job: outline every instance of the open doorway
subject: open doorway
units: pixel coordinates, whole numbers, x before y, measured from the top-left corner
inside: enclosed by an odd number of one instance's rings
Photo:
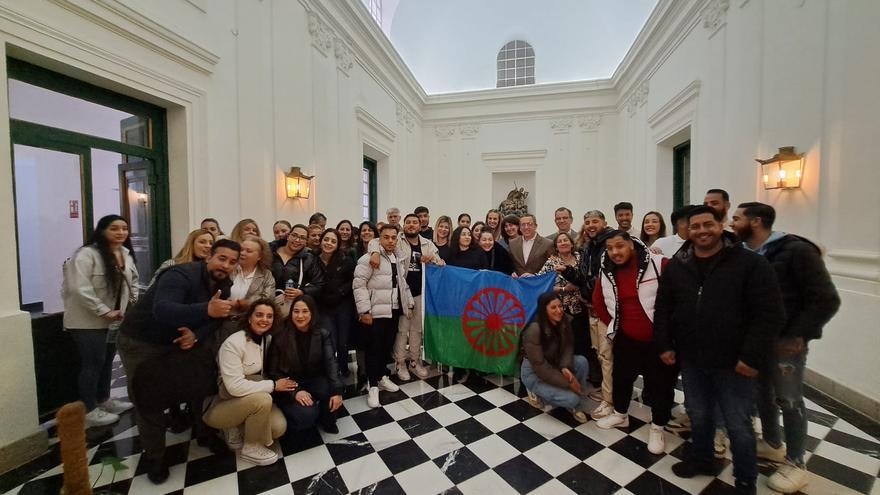
[[[63,303],[61,296],[62,264],[90,237],[98,219],[109,214],[117,214],[127,218],[141,282],[150,281],[156,262],[169,256],[168,186],[165,109],[14,59],[7,59],[10,126],[14,190],[20,307],[31,314],[34,344],[39,413],[44,416],[65,402],[76,399],[77,354],[70,338],[62,329]]]

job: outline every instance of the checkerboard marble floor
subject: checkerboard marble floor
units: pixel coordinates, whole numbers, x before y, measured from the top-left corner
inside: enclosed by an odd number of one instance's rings
[[[276,446],[285,457],[271,466],[259,467],[237,460],[234,454],[214,455],[189,439],[189,432],[167,435],[170,478],[160,486],[150,484],[139,462],[141,448],[132,412],[125,413],[117,425],[87,430],[91,477],[96,485],[123,494],[296,494],[305,493],[338,494],[354,493],[377,494],[569,494],[732,494],[732,467],[728,456],[718,476],[684,480],[672,475],[671,465],[684,457],[691,443],[675,434],[666,433],[666,454],[653,456],[646,448],[650,410],[635,400],[630,404],[630,427],[624,430],[600,430],[593,421],[578,425],[565,410],[542,412],[528,405],[519,381],[496,376],[472,377],[466,384],[457,384],[435,370],[430,378],[402,383],[399,393],[381,393],[383,408],[371,410],[364,396],[350,379],[338,422],[339,434],[332,435],[316,430],[284,437]],[[804,494],[880,494],[880,427],[813,392],[808,400],[809,418],[807,465],[812,477]],[[0,476],[0,491],[15,494],[58,494],[62,481],[58,440],[52,437],[50,450],[38,459]],[[109,455],[122,458],[128,469],[118,472],[111,486],[111,468],[101,469],[101,459]],[[126,396],[124,371],[116,365],[113,396]],[[765,485],[773,466],[760,466],[759,493],[772,493]]]

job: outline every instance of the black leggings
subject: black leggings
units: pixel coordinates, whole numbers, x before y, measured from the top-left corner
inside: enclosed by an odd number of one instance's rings
[[[391,318],[373,318],[372,325],[361,325],[361,341],[365,354],[367,376],[370,388],[376,386],[383,376],[388,374],[387,365],[391,360],[392,347],[398,330],[399,311],[395,310]]]

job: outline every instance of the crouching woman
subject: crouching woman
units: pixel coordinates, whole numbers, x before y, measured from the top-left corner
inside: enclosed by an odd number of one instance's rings
[[[528,390],[529,402],[536,407],[543,408],[544,403],[553,406],[567,408],[578,422],[585,423],[587,418],[583,410],[583,401],[586,384],[588,367],[586,358],[573,353],[574,340],[569,318],[565,314],[561,299],[555,292],[546,292],[539,297],[536,320],[527,327],[523,334],[523,346],[525,355],[521,368],[521,380]]]
[[[276,402],[283,413],[292,431],[306,430],[319,424],[326,433],[338,433],[335,414],[342,404],[342,384],[338,377],[336,353],[329,331],[320,327],[316,302],[311,296],[304,294],[294,299],[289,318],[270,346],[267,361],[268,376],[276,379],[293,378],[297,386],[291,391],[278,391],[275,395]]]
[[[273,380],[266,377],[263,359],[271,341],[277,308],[270,298],[259,298],[249,307],[244,320],[243,329],[229,336],[222,344],[217,356],[219,371],[219,394],[211,399],[211,403],[203,416],[204,423],[214,428],[222,429],[230,449],[239,450],[242,459],[258,465],[271,465],[279,459],[278,453],[267,447],[286,432],[286,422],[282,413],[273,403],[272,392],[293,391],[297,384],[288,378]]]

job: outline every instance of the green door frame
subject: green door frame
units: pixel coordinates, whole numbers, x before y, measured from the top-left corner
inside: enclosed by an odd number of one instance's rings
[[[85,191],[91,191],[91,149],[97,149],[149,159],[152,163],[148,181],[151,188],[154,211],[152,218],[152,245],[154,270],[158,261],[171,258],[170,227],[170,206],[168,173],[167,128],[165,109],[46,69],[17,59],[7,58],[7,74],[9,78],[128,113],[149,118],[152,147],[142,147],[76,132],[18,120],[10,118],[10,131],[12,143],[81,154],[83,158],[83,207],[86,226],[85,238],[89,235],[94,225],[91,208],[91,198]]]
[[[363,156],[363,168],[367,170],[370,182],[369,193],[370,198],[369,217],[370,222],[375,223],[377,219],[377,162],[369,157]]]
[[[685,184],[685,175],[689,177],[690,171],[685,171],[686,166],[689,170],[690,144],[690,140],[678,145],[673,148],[673,210],[676,210],[685,205],[686,189],[690,187],[689,179]]]

